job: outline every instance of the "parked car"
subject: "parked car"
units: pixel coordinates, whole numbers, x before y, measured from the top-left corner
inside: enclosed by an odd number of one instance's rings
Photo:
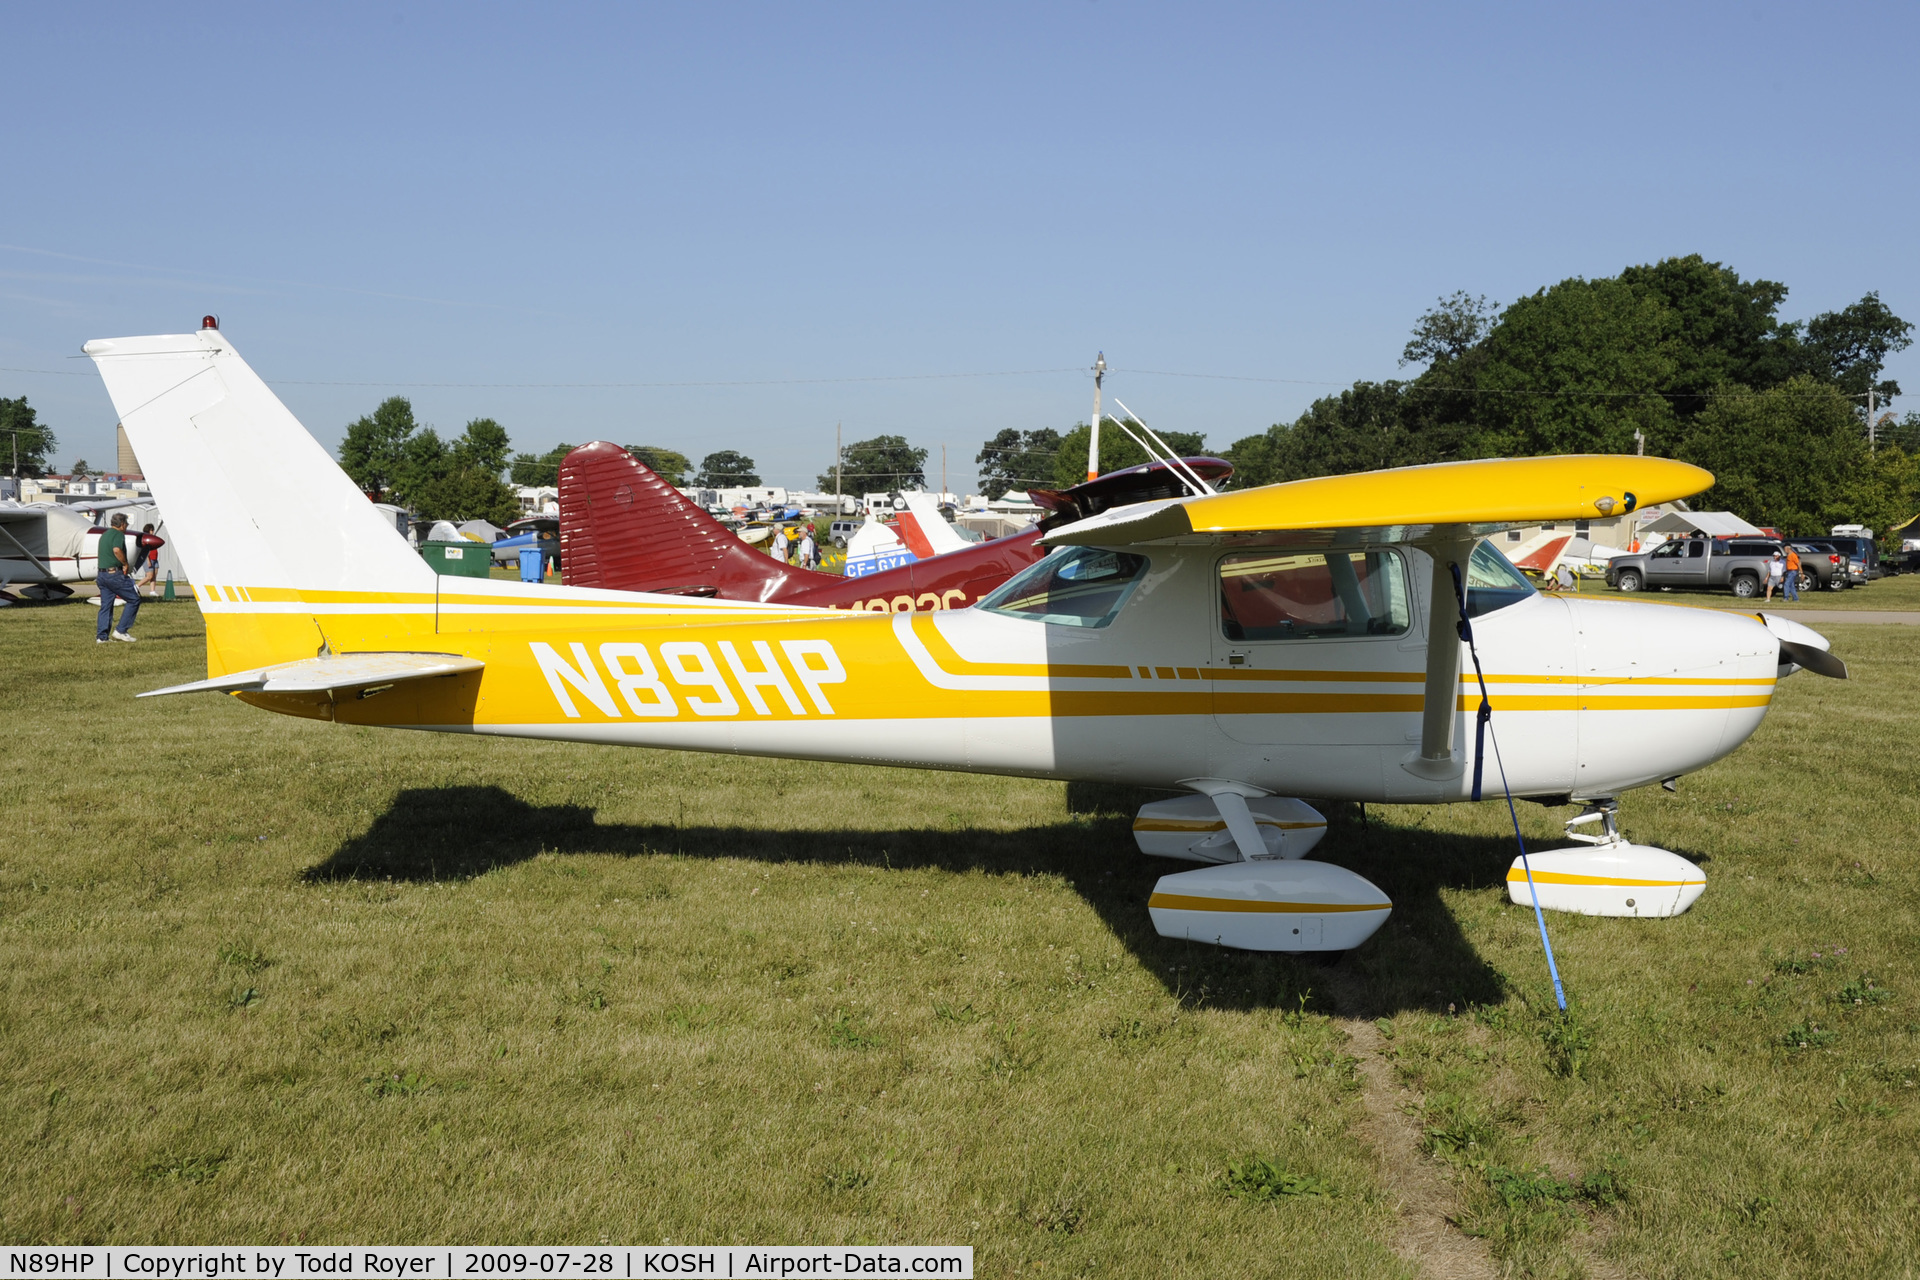
[[[1884,576],[1884,570],[1881,564],[1877,547],[1872,538],[1863,536],[1831,535],[1813,540],[1830,546],[1858,563],[1859,576],[1856,580],[1861,582],[1870,581]]]
[[[1867,567],[1847,540],[1822,537],[1804,540],[1810,545],[1829,555],[1837,555],[1845,568],[1845,584],[1850,587],[1865,584],[1869,579]]]
[[[1764,593],[1769,561],[1782,544],[1771,540],[1748,538],[1673,538],[1650,552],[1614,557],[1607,563],[1606,582],[1622,592],[1635,592],[1647,588],[1727,589],[1740,598],[1751,598]]]
[[[1853,585],[1849,571],[1848,557],[1819,541],[1794,541],[1788,543],[1798,553],[1801,563],[1801,590],[1841,590]]]
[[[853,535],[866,522],[861,519],[836,519],[830,524],[829,539],[834,546],[844,549]]]

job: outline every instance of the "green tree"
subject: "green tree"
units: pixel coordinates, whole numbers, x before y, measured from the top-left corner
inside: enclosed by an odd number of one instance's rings
[[[411,403],[407,398],[396,396],[383,401],[373,413],[350,424],[339,450],[341,466],[358,487],[379,501],[392,489],[403,465],[404,450],[416,427]]]
[[[925,488],[924,469],[929,450],[911,447],[903,436],[883,435],[846,446],[842,451],[840,473],[840,493],[848,495]],[[830,469],[815,482],[822,491],[834,492],[836,472]]]
[[[1715,486],[1692,503],[1698,508],[1734,511],[1752,522],[1800,537],[1825,532],[1835,523],[1885,521],[1900,504],[1896,457],[1879,466],[1868,454],[1851,401],[1840,389],[1803,374],[1764,392],[1725,387],[1697,417],[1679,456],[1715,473]]]
[[[512,490],[496,475],[471,466],[454,466],[448,468],[419,491],[411,504],[419,515],[429,519],[450,521],[457,523],[473,519],[484,519],[496,525],[504,526],[520,516],[519,504]]]
[[[1639,297],[1657,301],[1672,314],[1663,352],[1673,365],[1664,389],[1670,406],[1680,418],[1698,413],[1718,387],[1731,383],[1760,391],[1779,384],[1795,372],[1799,339],[1794,326],[1781,323],[1776,315],[1788,292],[1786,285],[1766,280],[1743,281],[1733,269],[1695,254],[1625,269],[1618,279]]]
[[[1053,488],[1064,489],[1085,481],[1091,438],[1091,427],[1081,422],[1062,437],[1052,467]],[[1150,458],[1146,451],[1123,431],[1119,420],[1103,417],[1100,439],[1100,475],[1148,462]],[[1204,434],[1174,431],[1161,434],[1161,438],[1176,456],[1198,455],[1205,451]],[[1137,422],[1130,419],[1127,424],[1144,438],[1145,433]]]
[[[989,499],[997,500],[1009,491],[1025,491],[1033,487],[1050,487],[1054,484],[1055,459],[1060,449],[1062,436],[1050,427],[1026,432],[1006,427],[984,444],[975,461],[982,466],[981,477],[982,491]]]
[[[558,484],[558,468],[575,446],[563,443],[543,454],[521,453],[515,454],[510,462],[511,481],[514,485],[528,487],[551,487]]]
[[[687,486],[689,475],[695,470],[690,459],[685,455],[673,450],[658,446],[640,445],[626,445],[625,450],[637,460],[676,487]]]
[[[1420,317],[1399,361],[1400,365],[1445,363],[1458,360],[1482,340],[1493,324],[1498,309],[1483,296],[1473,297],[1463,291],[1456,291],[1452,296],[1438,300],[1435,307]]]
[[[450,451],[435,429],[429,427],[412,433],[402,445],[390,488],[399,502],[413,508],[419,515],[442,518],[419,508],[420,502],[430,489],[443,479],[451,469],[453,460]]]
[[[1874,292],[1869,292],[1863,299],[1838,312],[1823,313],[1807,322],[1804,346],[1806,372],[1861,400],[1864,413],[1864,398],[1869,389],[1876,390],[1882,402],[1901,393],[1895,380],[1877,381],[1888,356],[1911,346],[1913,325],[1892,313]]]
[[[462,435],[453,445],[459,464],[493,476],[497,481],[509,464],[510,442],[507,431],[491,418],[479,418],[469,421]]]
[[[76,459],[70,470],[70,475],[76,478],[83,478],[94,473],[85,459]]]
[[[743,454],[729,449],[708,454],[702,461],[694,483],[700,487],[723,488],[758,487],[762,482],[755,469],[755,461]]]
[[[1410,402],[1409,384],[1398,382],[1372,383],[1363,381],[1336,395],[1317,399],[1294,423],[1273,425],[1266,433],[1236,441],[1225,453],[1235,469],[1231,487],[1241,489],[1290,480],[1446,460],[1451,450],[1441,442],[1453,439],[1442,429],[1428,429]]]
[[[10,473],[25,477],[40,477],[45,475],[57,446],[57,440],[53,432],[44,425],[37,422],[36,413],[25,396],[12,399],[0,398],[0,447],[7,451],[0,461]]]
[[[1589,280],[1575,278],[1515,301],[1484,340],[1478,353],[1481,363],[1472,371],[1473,427],[1464,444],[1467,456],[1534,456],[1585,452],[1628,453],[1635,451],[1635,429],[1645,434],[1648,452],[1671,452],[1679,434],[1673,410],[1663,394],[1672,384],[1677,366],[1669,341],[1679,328],[1679,318],[1661,301],[1615,279]]]

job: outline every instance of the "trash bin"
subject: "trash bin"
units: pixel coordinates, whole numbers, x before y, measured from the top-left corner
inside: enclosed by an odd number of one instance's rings
[[[538,547],[526,547],[519,550],[520,578],[522,582],[539,583],[542,577],[544,554]]]
[[[458,542],[426,542],[421,544],[420,551],[424,559],[441,575],[479,577],[487,577],[490,569],[490,547],[486,544],[462,540]]]

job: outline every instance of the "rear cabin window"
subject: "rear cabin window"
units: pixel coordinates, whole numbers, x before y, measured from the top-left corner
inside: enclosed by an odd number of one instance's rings
[[[1228,640],[1246,641],[1405,634],[1410,624],[1410,608],[1403,563],[1398,555],[1384,551],[1319,553],[1261,551],[1230,554],[1219,563],[1223,633]]]
[[[978,603],[977,609],[1058,625],[1094,628],[1108,626],[1148,567],[1148,559],[1128,553],[1096,548],[1076,547],[1057,551],[1022,571]]]

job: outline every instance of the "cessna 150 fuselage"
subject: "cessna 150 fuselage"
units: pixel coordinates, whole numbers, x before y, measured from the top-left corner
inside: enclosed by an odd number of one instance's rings
[[[1829,659],[1811,631],[1708,610],[1541,596],[1480,536],[1505,524],[1598,513],[1698,492],[1712,477],[1684,464],[1634,457],[1530,459],[1408,469],[1115,509],[1049,533],[1056,550],[968,610],[880,615],[435,576],[213,328],[196,334],[88,343],[158,497],[165,502],[207,626],[209,679],[162,692],[223,691],[271,711],[356,724],[1143,784],[1193,793],[1143,809],[1136,832],[1143,849],[1216,865],[1164,878],[1151,906],[1160,931],[1261,950],[1334,950],[1357,944],[1386,918],[1386,896],[1350,871],[1301,859],[1325,824],[1298,796],[1440,804],[1470,798],[1478,692],[1457,629],[1462,594],[1495,708],[1505,780],[1515,795],[1586,800],[1606,809],[1621,791],[1696,770],[1736,749],[1758,726],[1784,672]],[[1660,884],[1667,906],[1607,914],[1665,914],[1689,904],[1704,880],[1675,856],[1643,849],[1687,868],[1633,862],[1607,885]],[[297,558],[264,531],[288,504],[310,513]],[[264,499],[227,477],[288,476],[301,492]],[[767,733],[768,721],[806,721],[806,733]],[[1599,854],[1635,850],[1615,838]]]

